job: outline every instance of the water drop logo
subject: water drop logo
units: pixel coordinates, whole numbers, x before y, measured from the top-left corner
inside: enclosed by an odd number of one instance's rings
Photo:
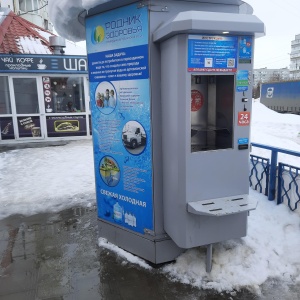
[[[105,36],[105,32],[103,27],[101,26],[97,26],[94,31],[93,34],[93,35],[92,39],[94,43],[100,43],[104,40]]]

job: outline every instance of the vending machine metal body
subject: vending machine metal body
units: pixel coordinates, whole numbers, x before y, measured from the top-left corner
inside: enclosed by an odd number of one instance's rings
[[[123,0],[106,2],[88,11],[86,18],[86,34],[89,70],[96,185],[100,236],[126,250],[154,263],[161,263],[173,260],[185,249],[217,242],[246,235],[248,212],[256,207],[256,203],[248,198],[249,183],[248,178],[249,142],[251,110],[251,86],[253,63],[254,37],[264,34],[264,24],[253,15],[251,7],[239,0],[179,1],[137,1]]]

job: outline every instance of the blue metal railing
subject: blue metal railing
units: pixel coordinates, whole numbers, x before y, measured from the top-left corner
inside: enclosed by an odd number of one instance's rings
[[[269,146],[256,143],[251,143],[252,147],[256,147],[269,150],[271,151],[271,160],[269,172],[269,177],[268,196],[268,200],[274,200],[276,195],[276,185],[277,169],[278,157],[278,153],[282,153],[298,157],[300,157],[300,152],[293,151],[280,148],[277,148]],[[296,180],[294,180],[294,184],[295,183],[297,187],[297,192],[298,190],[298,185]],[[281,195],[278,191],[278,197],[281,197]],[[293,167],[291,168],[298,169],[294,167]],[[281,202],[278,203],[282,203],[283,199]]]
[[[277,204],[283,203],[286,198],[287,203],[289,207],[292,211],[296,210],[299,202],[300,202],[300,194],[298,181],[300,185],[300,168],[281,163],[279,163],[278,168],[278,185]]]
[[[250,187],[265,195],[268,195],[269,175],[269,172],[270,160],[265,158],[250,154],[250,159],[250,176],[249,174]]]
[[[277,204],[285,202],[292,211],[296,210],[300,201],[300,167],[297,167],[281,163],[279,163],[277,168],[278,153],[282,153],[295,156],[300,158],[300,152],[297,152],[254,143],[251,146],[266,149],[272,151],[271,156],[271,160],[251,154],[250,157],[250,163],[251,165],[249,179],[251,187],[256,190],[267,195],[269,200],[274,200],[277,192]]]

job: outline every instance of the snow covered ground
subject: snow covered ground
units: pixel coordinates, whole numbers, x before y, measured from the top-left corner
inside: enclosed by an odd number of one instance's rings
[[[212,273],[207,274],[205,270],[205,248],[190,249],[180,256],[175,263],[166,265],[162,270],[170,278],[202,288],[214,289],[218,291],[229,291],[246,287],[259,293],[261,284],[269,278],[278,277],[282,280],[292,284],[300,281],[300,218],[298,214],[292,212],[284,205],[277,206],[274,202],[268,201],[266,197],[250,189],[250,196],[257,199],[259,203],[258,208],[250,214],[248,234],[245,238],[228,241],[214,245]],[[68,207],[73,207],[79,205],[90,206],[95,204],[94,175],[92,145],[92,141],[76,141],[64,146],[40,148],[31,148],[0,153],[0,219],[10,215],[19,213],[30,215],[41,212],[56,212]],[[278,114],[268,109],[258,101],[254,101],[252,116],[252,142],[284,148],[300,152],[300,116]],[[108,243],[103,239],[99,239],[99,245],[110,248],[128,260],[145,268],[152,270],[144,261]],[[279,155],[279,160],[294,165],[300,165],[299,158],[283,156]],[[264,156],[269,156],[269,151],[253,148],[253,153]]]
[[[253,142],[290,150],[300,152],[300,115],[284,114],[279,114],[269,109],[257,100],[253,102],[251,141]],[[278,161],[279,161],[296,166],[300,166],[300,158],[296,158],[285,154],[278,154]],[[253,148],[252,154],[262,156],[267,158],[271,158],[271,153],[272,152],[254,147]]]
[[[93,162],[92,141],[77,141],[61,147],[29,148],[16,150],[0,153],[0,203],[1,207],[0,214],[0,219],[12,214],[21,213],[25,215],[29,215],[40,212],[53,211],[59,211],[65,208],[78,205],[90,205],[89,203],[95,203],[95,192]]]

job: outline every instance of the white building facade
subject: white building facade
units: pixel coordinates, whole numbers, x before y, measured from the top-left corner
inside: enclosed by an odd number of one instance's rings
[[[290,70],[287,68],[277,69],[273,69],[262,68],[258,69],[254,69],[253,74],[253,86],[256,87],[259,83],[272,82],[282,81],[286,81],[290,80]]]
[[[295,80],[300,80],[300,34],[295,36],[295,39],[291,41],[291,45],[290,60],[290,68],[272,69],[265,68],[255,69],[253,73],[253,86],[256,87],[261,83],[272,82],[286,81]]]
[[[48,13],[48,0],[0,0],[0,7],[6,8],[10,8],[15,14],[19,15],[23,18],[46,30],[53,31],[53,25],[50,21]]]
[[[291,43],[290,64],[290,68],[291,78],[294,79],[300,79],[300,34],[299,34],[295,36],[295,38]]]

